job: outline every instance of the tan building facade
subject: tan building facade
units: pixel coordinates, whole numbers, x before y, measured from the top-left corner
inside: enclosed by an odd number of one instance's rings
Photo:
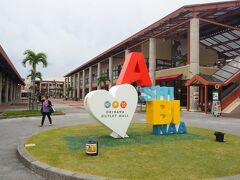
[[[199,94],[199,87],[191,86],[188,92],[185,83],[195,75],[201,74],[211,76],[220,68],[221,68],[236,57],[240,55],[240,43],[239,39],[240,35],[239,22],[235,20],[240,11],[240,7],[236,0],[235,1],[224,2],[193,5],[185,6],[173,12],[167,16],[123,41],[106,51],[92,59],[65,75],[65,83],[67,87],[71,87],[72,91],[69,95],[70,98],[77,99],[82,99],[89,91],[101,88],[107,89],[114,85],[121,71],[126,55],[132,52],[140,52],[144,54],[145,59],[153,85],[170,86],[175,86],[175,98],[181,100],[181,106],[187,106],[191,110],[199,110],[199,106],[200,102],[194,100],[194,94]],[[108,77],[107,85],[97,85],[97,79],[103,76]],[[189,95],[189,105],[187,101]]]
[[[43,95],[47,95],[51,97],[58,98],[62,98],[64,95],[64,78],[62,77],[54,77],[50,78],[46,78],[42,80],[36,80],[35,83],[35,87],[36,93],[39,93]],[[25,93],[30,93],[32,88],[30,87],[32,86],[31,81],[30,79],[25,79],[25,87],[24,87],[22,92]]]
[[[24,83],[21,77],[10,60],[6,53],[0,45],[0,105],[2,104],[11,102],[20,98],[21,86],[22,85],[24,85]]]

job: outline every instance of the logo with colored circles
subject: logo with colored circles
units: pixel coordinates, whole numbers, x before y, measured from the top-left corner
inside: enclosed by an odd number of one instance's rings
[[[117,101],[113,101],[112,105],[114,109],[115,108],[118,108],[119,106],[119,102]]]
[[[109,108],[111,105],[112,104],[108,101],[107,100],[104,104],[105,108]]]
[[[127,102],[126,101],[122,101],[120,104],[121,108],[126,108],[127,104]]]

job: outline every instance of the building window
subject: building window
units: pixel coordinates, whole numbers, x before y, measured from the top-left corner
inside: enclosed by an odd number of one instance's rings
[[[109,69],[104,69],[102,72],[101,76],[106,77],[108,78],[109,76]]]
[[[78,76],[76,73],[74,80],[75,80],[75,84],[77,84]]]
[[[92,75],[92,82],[96,82],[97,80],[97,74],[95,73],[93,74]]]
[[[79,82],[80,85],[82,85],[82,81],[83,81],[82,77],[80,77]]]
[[[156,70],[166,69],[174,67],[173,66],[172,61],[170,60],[157,59],[156,62]]]
[[[119,77],[122,67],[122,65],[117,65],[119,66],[114,66],[113,71],[113,79],[117,79]]]
[[[175,67],[174,63],[170,60],[158,59],[156,59],[156,71],[159,70],[163,69],[167,69]],[[148,69],[149,71],[149,58],[148,60],[147,58],[146,63]]]
[[[85,78],[85,84],[89,84],[89,77],[87,75]]]

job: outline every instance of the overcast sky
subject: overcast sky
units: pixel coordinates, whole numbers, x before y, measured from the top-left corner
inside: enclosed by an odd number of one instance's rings
[[[26,49],[30,49],[36,52],[47,52],[49,65],[46,69],[38,68],[42,73],[44,77],[62,76],[71,71],[90,59],[94,57],[133,34],[151,24],[180,7],[184,5],[211,2],[215,2],[218,0],[139,0],[0,0],[0,44],[4,49],[22,77],[26,77],[29,72],[30,67],[24,68],[21,63],[23,57],[23,53]]]

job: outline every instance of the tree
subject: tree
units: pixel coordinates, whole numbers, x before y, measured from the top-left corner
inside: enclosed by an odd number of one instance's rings
[[[70,92],[72,92],[74,88],[70,86],[67,88],[67,96],[69,97]]]
[[[97,80],[97,84],[101,86],[102,83],[104,85],[104,89],[106,89],[106,83],[111,81],[109,79],[109,78],[105,76],[100,76]]]
[[[32,80],[35,79],[36,81],[37,78],[41,80],[42,80],[42,76],[41,72],[35,72],[35,71],[31,69],[30,72],[30,74],[26,77],[29,78]]]
[[[47,60],[47,56],[46,54],[42,52],[38,53],[33,52],[35,51],[30,50],[26,50],[23,54],[25,57],[22,61],[23,66],[26,67],[26,63],[28,62],[32,67],[31,72],[28,76],[29,77],[31,77],[32,85],[33,83],[33,94],[35,94],[35,79],[38,78],[41,80],[42,79],[42,76],[40,72],[37,72],[36,67],[39,63],[42,63],[44,69],[48,64]],[[40,76],[41,78],[39,78]]]

